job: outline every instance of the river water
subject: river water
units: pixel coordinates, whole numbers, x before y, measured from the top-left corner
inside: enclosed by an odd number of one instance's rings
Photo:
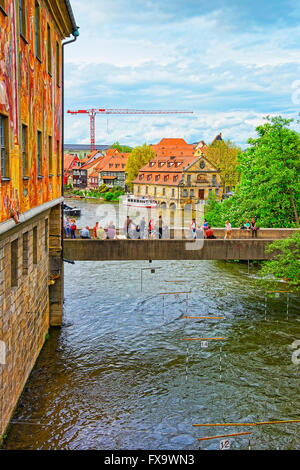
[[[249,431],[252,449],[300,449],[300,423],[247,427],[201,428],[191,426],[198,423],[250,422],[295,419],[300,419],[299,375],[300,365],[293,364],[291,344],[300,337],[299,299],[294,295],[290,296],[288,318],[285,294],[267,300],[266,311],[264,292],[256,286],[256,268],[239,263],[203,261],[154,261],[151,265],[146,262],[78,262],[74,265],[65,264],[65,288],[64,321],[61,329],[52,329],[24,391],[14,416],[5,445],[7,449],[198,449],[198,437]],[[80,202],[83,213],[78,224],[93,224],[96,205]],[[231,449],[248,449],[248,435],[231,439]],[[219,449],[219,440],[208,440],[200,446],[204,449]],[[185,341],[185,338],[207,338],[224,337],[222,341],[207,340],[207,346],[199,341]],[[185,319],[184,316],[221,316],[225,319]],[[165,295],[161,292],[191,292]],[[148,267],[156,268],[154,273]]]

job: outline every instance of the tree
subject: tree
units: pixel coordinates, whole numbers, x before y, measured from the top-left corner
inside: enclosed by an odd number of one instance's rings
[[[132,188],[132,182],[136,178],[138,174],[140,169],[145,165],[152,159],[155,159],[156,155],[153,149],[150,145],[148,147],[145,143],[143,146],[135,147],[132,151],[129,156],[126,164],[125,171],[127,174],[126,185]]]
[[[236,186],[239,180],[238,163],[238,155],[241,151],[241,149],[233,144],[230,140],[225,141],[221,140],[217,140],[208,146],[206,150],[205,155],[210,162],[220,169],[220,175],[224,188],[229,187]]]
[[[130,153],[132,150],[132,148],[128,146],[118,144],[120,143],[118,142],[113,143],[110,147],[112,149],[117,148],[119,152],[124,153]]]
[[[259,274],[259,284],[265,288],[274,290],[278,289],[278,282],[282,280],[286,280],[290,292],[300,292],[300,263],[299,259],[300,255],[300,233],[296,232],[293,236],[286,239],[275,241],[266,248],[266,253],[274,253],[274,258],[264,262],[261,270]]]
[[[245,218],[256,217],[261,226],[272,227],[290,227],[299,225],[299,192],[300,186],[298,174],[300,165],[300,137],[297,132],[288,128],[293,120],[288,120],[279,116],[271,118],[266,116],[267,123],[256,127],[258,138],[248,140],[249,146],[247,151],[239,154],[239,168],[241,176],[239,186],[234,198],[232,217],[239,222]]]

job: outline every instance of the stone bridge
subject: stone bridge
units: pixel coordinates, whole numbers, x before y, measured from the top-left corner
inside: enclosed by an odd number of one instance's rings
[[[224,229],[216,229],[213,231],[218,238],[211,240],[207,240],[167,239],[155,240],[151,239],[143,240],[120,239],[108,240],[98,240],[91,239],[87,240],[77,239],[73,240],[65,239],[63,245],[64,258],[77,261],[114,261],[137,260],[265,260],[271,257],[266,251],[266,247],[275,240],[290,237],[297,229],[259,229],[257,239],[252,239],[251,234],[245,230],[235,229],[232,230],[232,240],[228,239],[224,240]],[[176,233],[171,233],[171,237],[176,235]]]

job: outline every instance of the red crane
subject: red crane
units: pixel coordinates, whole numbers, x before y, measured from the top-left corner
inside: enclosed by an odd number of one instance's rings
[[[93,109],[73,110],[68,110],[67,113],[74,114],[88,114],[90,117],[90,146],[91,152],[95,150],[95,118],[96,114],[120,114],[118,115],[125,114],[184,114],[192,114],[192,111],[187,111],[165,110],[167,111],[159,110],[149,110],[123,109],[97,109],[91,108]]]

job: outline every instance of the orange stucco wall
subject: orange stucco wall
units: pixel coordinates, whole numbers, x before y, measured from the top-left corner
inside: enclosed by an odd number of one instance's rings
[[[57,83],[55,60],[56,54],[56,40],[59,44],[60,58],[59,72],[61,76],[61,43],[62,38],[47,7],[45,0],[40,0],[41,42],[41,61],[36,57],[35,38],[35,0],[26,0],[26,19],[27,27],[26,42],[20,35],[18,0],[5,0],[6,17],[0,10],[0,114],[8,117],[8,133],[10,164],[10,181],[0,181],[0,222],[10,218],[12,208],[21,213],[56,198],[61,195],[61,163],[57,164],[57,152],[61,153],[61,88]],[[22,166],[22,151],[21,146],[22,124],[26,124],[28,128],[29,171],[27,180],[23,179]],[[42,132],[42,178],[38,178],[37,171],[37,130]],[[47,23],[51,26],[52,70],[52,76],[48,73],[47,64]],[[52,135],[53,177],[49,177],[48,164],[48,137]]]

